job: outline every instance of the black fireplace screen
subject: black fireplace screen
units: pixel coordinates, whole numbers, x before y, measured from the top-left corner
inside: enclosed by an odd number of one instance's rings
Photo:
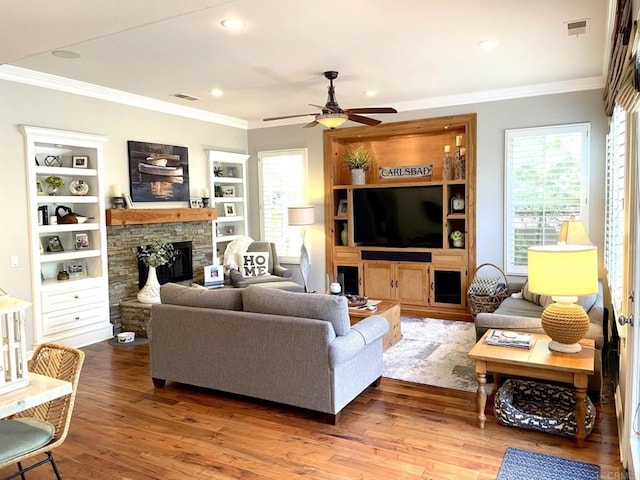
[[[165,265],[157,267],[156,271],[159,283],[163,284],[171,282],[179,282],[193,279],[192,250],[192,241],[184,241],[182,242],[171,242],[177,253],[176,261],[170,266]],[[146,284],[148,273],[148,268],[142,261],[138,261],[138,280],[139,290]]]

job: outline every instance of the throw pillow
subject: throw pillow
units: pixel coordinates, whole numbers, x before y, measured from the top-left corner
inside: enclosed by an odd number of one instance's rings
[[[242,261],[241,272],[244,277],[253,277],[269,275],[268,267],[269,263],[269,252],[245,252],[242,256]]]
[[[496,277],[481,277],[475,276],[467,292],[472,295],[485,296],[494,295],[499,282],[499,279]]]

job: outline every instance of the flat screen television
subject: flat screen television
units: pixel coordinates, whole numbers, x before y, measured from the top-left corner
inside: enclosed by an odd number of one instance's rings
[[[354,240],[356,245],[367,246],[413,248],[443,248],[443,187],[439,185],[373,188],[353,189],[353,206]]]

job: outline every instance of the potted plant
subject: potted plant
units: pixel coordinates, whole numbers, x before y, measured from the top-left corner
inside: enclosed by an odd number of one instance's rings
[[[177,254],[173,245],[169,243],[155,243],[145,246],[139,246],[137,252],[137,258],[149,269],[147,281],[144,286],[137,295],[138,301],[145,304],[160,303],[160,285],[157,278],[156,268],[163,265],[169,265],[173,263],[176,258]]]
[[[65,185],[64,181],[61,177],[57,176],[47,176],[44,181],[47,185],[47,191],[49,195],[53,196],[58,194],[58,190]]]
[[[453,246],[459,248],[463,248],[464,246],[464,233],[458,230],[451,232],[450,237],[453,243]]]
[[[352,184],[356,185],[365,184],[365,173],[369,167],[371,157],[370,154],[363,145],[351,147],[344,156],[343,160],[351,172]]]

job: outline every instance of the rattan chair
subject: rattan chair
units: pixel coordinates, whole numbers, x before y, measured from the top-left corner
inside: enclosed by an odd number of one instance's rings
[[[73,348],[52,344],[42,344],[37,347],[29,364],[29,371],[35,373],[71,382],[73,392],[63,397],[21,412],[8,419],[0,420],[0,468],[17,463],[18,471],[1,479],[6,480],[19,476],[24,480],[24,473],[44,464],[50,462],[57,479],[62,480],[52,455],[51,450],[61,445],[67,436],[82,365],[84,360],[84,352]],[[22,462],[43,454],[47,457],[41,459],[23,469]]]

